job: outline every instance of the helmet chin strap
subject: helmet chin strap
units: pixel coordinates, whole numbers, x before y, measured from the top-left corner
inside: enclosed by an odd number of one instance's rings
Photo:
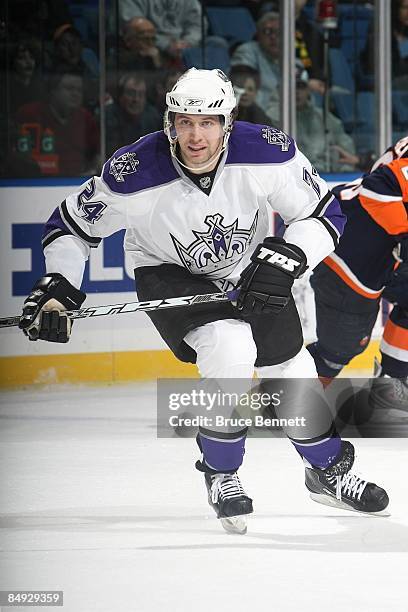
[[[190,167],[183,163],[176,154],[176,149],[177,141],[176,141],[170,145],[171,154],[177,161],[181,166],[194,173],[198,171],[205,170],[215,162],[213,161],[217,161],[224,151],[225,151],[228,139],[224,138],[219,151],[216,151],[212,157],[203,165],[198,167]]]

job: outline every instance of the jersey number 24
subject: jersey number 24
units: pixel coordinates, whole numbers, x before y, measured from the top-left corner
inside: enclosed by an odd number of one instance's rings
[[[93,224],[101,218],[102,214],[107,205],[100,201],[92,202],[91,201],[96,192],[95,180],[93,177],[86,185],[84,190],[78,195],[77,207],[81,217],[85,219],[89,223]]]

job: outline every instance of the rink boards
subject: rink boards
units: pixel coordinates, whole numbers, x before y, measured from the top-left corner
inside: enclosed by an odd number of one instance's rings
[[[159,377],[196,376],[196,366],[180,363],[170,353],[145,314],[139,313],[76,322],[71,341],[66,345],[53,345],[42,342],[30,342],[16,329],[0,330],[0,386],[40,383],[89,381],[94,382],[145,380]],[[44,272],[44,263],[41,246],[41,236],[44,222],[59,203],[81,183],[74,179],[63,184],[57,179],[53,185],[48,180],[34,186],[21,181],[8,184],[4,181],[0,185],[1,203],[0,246],[0,317],[18,314],[21,310],[21,305],[34,283]],[[84,276],[83,289],[88,295],[86,305],[114,304],[134,300],[134,288],[133,271],[123,252],[123,231],[105,239],[98,249],[93,249]],[[306,340],[314,337],[314,319],[313,294],[307,282],[301,282],[295,291]],[[379,319],[370,347],[350,365],[354,368],[371,369],[383,325]]]

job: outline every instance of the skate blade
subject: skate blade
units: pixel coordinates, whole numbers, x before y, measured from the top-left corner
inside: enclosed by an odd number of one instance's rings
[[[370,516],[388,517],[392,515],[387,511],[387,509],[377,512],[365,512],[357,510],[353,508],[347,504],[337,499],[323,494],[319,494],[310,492],[310,496],[312,500],[323,505],[333,507],[338,509],[342,509],[354,512],[361,515]]]
[[[247,521],[245,515],[239,515],[239,516],[223,518],[220,519],[222,525],[226,532],[234,534],[238,534],[243,535],[247,533]]]

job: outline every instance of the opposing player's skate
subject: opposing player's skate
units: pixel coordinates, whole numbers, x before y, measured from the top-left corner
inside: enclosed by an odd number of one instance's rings
[[[382,374],[380,365],[376,360],[375,367],[375,378],[373,378],[371,387],[368,398],[368,403],[373,410],[378,409],[396,409],[408,411],[408,378],[403,379],[397,378],[392,378]]]
[[[252,499],[247,496],[243,488],[237,473],[214,473],[205,466],[201,461],[197,461],[196,468],[200,471],[205,473],[205,483],[207,488],[209,505],[214,509],[224,529],[229,533],[244,534],[247,532],[246,514],[247,515],[253,512]]]
[[[340,455],[336,462],[325,469],[320,469],[312,466],[304,460],[305,464],[305,483],[312,499],[317,502],[338,508],[373,514],[388,515],[384,511],[390,501],[385,490],[373,483],[367,481],[351,471],[354,461],[354,447],[349,441],[342,441],[342,445]]]

